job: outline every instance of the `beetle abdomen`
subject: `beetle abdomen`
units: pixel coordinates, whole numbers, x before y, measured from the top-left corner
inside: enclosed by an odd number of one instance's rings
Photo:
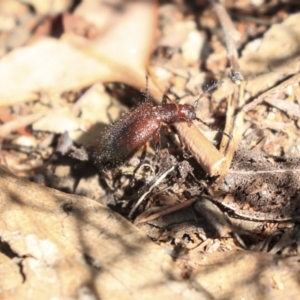
[[[140,148],[150,139],[152,138],[159,129],[161,121],[157,119],[153,106],[147,104],[143,104],[133,111],[124,116],[124,117],[108,128],[104,135],[100,140],[97,149],[92,154],[93,159],[99,168],[103,170],[119,166],[124,163]]]

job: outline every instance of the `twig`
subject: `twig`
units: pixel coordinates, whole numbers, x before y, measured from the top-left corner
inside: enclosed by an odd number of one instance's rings
[[[149,216],[141,218],[137,218],[134,222],[135,225],[142,224],[159,218],[169,214],[176,211],[180,210],[191,205],[198,200],[196,199],[198,198],[192,198],[192,199],[185,201],[182,203],[176,204],[169,207],[163,209],[158,212],[154,213]]]
[[[138,200],[131,210],[128,216],[130,218],[131,218],[133,214],[140,204],[143,202],[147,195],[149,195],[156,186],[158,186],[161,181],[171,172],[175,169],[175,166],[173,166],[170,168],[159,177],[155,182],[149,189],[149,190],[142,195]]]
[[[227,54],[230,64],[231,74],[231,78],[234,83],[238,84],[245,79],[241,73],[240,68],[238,62],[238,55],[236,47],[240,39],[239,33],[236,29],[231,19],[223,5],[217,0],[210,0],[211,3],[218,17],[225,35],[226,44],[227,50]]]
[[[0,137],[1,137],[5,138],[7,135],[13,131],[14,131],[19,128],[28,126],[29,125],[41,118],[49,112],[45,113],[36,113],[29,115],[21,117],[6,123],[0,126]]]
[[[210,193],[214,195],[219,194],[219,185],[223,182],[224,178],[228,172],[236,150],[239,143],[242,138],[244,131],[244,114],[241,110],[235,117],[235,111],[244,104],[244,89],[245,81],[241,85],[237,86],[235,92],[228,100],[227,110],[226,117],[226,121],[225,132],[227,132],[233,137],[228,141],[228,137],[224,135],[223,136],[220,147],[220,152],[225,156],[224,161],[220,167],[219,172],[219,177],[215,183],[210,189]]]
[[[196,211],[203,216],[206,220],[216,231],[219,235],[221,237],[233,236],[243,249],[247,248],[245,244],[241,238],[235,230],[231,224],[230,219],[210,200],[210,196],[206,198],[205,196],[200,198],[195,205]]]
[[[300,73],[298,73],[296,74],[275,87],[269,90],[262,94],[258,97],[248,104],[244,106],[243,111],[246,112],[250,111],[251,110],[256,106],[269,99],[273,97],[277,94],[284,90],[284,89],[290,85],[300,82]]]

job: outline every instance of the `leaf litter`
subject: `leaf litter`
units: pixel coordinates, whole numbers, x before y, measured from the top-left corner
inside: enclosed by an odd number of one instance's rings
[[[60,0],[57,8],[33,2],[34,12],[25,4],[6,0],[5,13],[0,19],[0,26],[4,29],[0,63],[1,147],[1,162],[14,173],[38,183],[72,194],[82,195],[110,207],[127,217],[136,202],[141,202],[132,215],[138,228],[171,254],[181,272],[181,277],[199,285],[198,293],[205,292],[205,297],[238,299],[246,296],[251,288],[251,298],[258,298],[263,288],[267,299],[292,296],[300,291],[295,279],[298,275],[298,246],[299,240],[297,222],[299,218],[299,95],[299,4],[291,2],[275,4],[271,1],[225,1],[225,9],[219,2],[211,0],[192,3],[121,2],[114,1],[109,5],[105,2],[83,1],[79,4]],[[160,103],[163,94],[168,93],[173,100],[192,104],[213,80],[223,81],[217,91],[201,99],[197,109],[197,116],[212,126],[231,134],[231,139],[197,122],[191,128],[186,124],[176,124],[177,135],[168,127],[161,128],[161,151],[155,155],[150,142],[145,160],[140,162],[141,153],[137,153],[122,167],[108,171],[103,177],[83,153],[80,161],[67,154],[68,149],[85,151],[99,140],[110,124],[145,100],[141,92],[145,89],[147,72],[149,76],[149,89],[155,103]],[[27,30],[22,39],[17,38],[21,16],[28,16],[21,30]],[[1,244],[5,241],[11,245],[12,237],[0,234]],[[252,261],[256,268],[250,269],[246,260]],[[172,168],[166,168],[166,161],[172,161]],[[65,205],[72,207],[72,199]],[[67,214],[74,214],[71,207]],[[234,275],[239,272],[239,279]]]

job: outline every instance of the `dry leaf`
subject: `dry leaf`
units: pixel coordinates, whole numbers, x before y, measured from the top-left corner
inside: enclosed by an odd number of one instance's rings
[[[87,198],[62,193],[15,177],[1,168],[0,185],[2,193],[0,207],[1,264],[0,273],[0,283],[1,299],[21,299],[80,298],[84,295],[88,295],[92,299],[158,299],[206,299],[201,292],[192,288],[180,278],[180,271],[175,266],[170,256],[144,236],[130,223],[115,213],[96,202]]]
[[[117,22],[107,24],[107,30],[94,40],[89,40],[71,33],[67,33],[62,37],[65,42],[50,38],[43,38],[33,45],[18,49],[3,57],[0,61],[0,78],[1,86],[0,93],[1,105],[10,105],[19,101],[38,99],[41,92],[50,94],[73,90],[78,90],[99,81],[104,82],[117,81],[126,83],[139,89],[145,87],[146,68],[152,49],[153,38],[157,15],[155,1],[149,2],[129,2],[124,6],[124,10],[119,14]]]
[[[71,6],[72,2],[71,0],[58,0],[60,1],[46,0],[42,1],[38,0],[24,0],[20,2],[23,2],[32,6],[36,12],[40,15],[47,15],[54,16],[59,14],[65,11]]]
[[[145,77],[149,58],[153,50],[153,42],[157,20],[157,3],[154,1],[128,2],[122,2],[111,7],[105,4],[86,1],[76,9],[75,15],[86,18],[90,22],[95,24],[102,33],[100,36],[92,40],[86,39],[71,33],[64,34],[62,38],[84,53],[99,60],[101,63],[106,64],[111,72],[106,74],[108,77],[105,81],[116,81],[125,83],[139,89],[144,89],[146,84]],[[150,89],[153,95],[160,99],[162,95],[150,81]]]
[[[271,70],[275,70],[282,65],[287,65],[290,60],[296,57],[299,57],[300,53],[299,45],[300,33],[299,23],[300,13],[298,13],[288,17],[284,22],[272,25],[270,29],[264,34],[263,38],[257,39],[248,44],[242,54],[242,57],[239,62],[244,75],[257,74],[268,72]]]
[[[96,81],[109,71],[108,67],[100,63],[96,60],[83,54],[69,45],[53,38],[44,38],[35,44],[15,50],[4,57],[0,60],[0,79],[2,88],[0,90],[0,105],[10,105],[19,101],[31,100],[39,98],[39,93],[42,92],[49,94],[61,93],[68,90],[77,89],[87,86]]]
[[[79,118],[75,117],[74,113],[66,108],[67,109],[58,109],[51,114],[46,114],[48,115],[44,117],[37,121],[32,125],[32,129],[36,131],[46,131],[56,133],[62,133],[66,131],[70,132],[82,129],[84,130],[83,121]]]
[[[215,299],[297,299],[300,291],[299,284],[299,257],[279,257],[264,253],[258,253],[239,251],[238,252],[216,253],[204,255],[195,254],[195,262],[201,261],[201,265],[197,264],[197,274],[195,278],[196,282],[204,286],[213,295]],[[283,289],[274,288],[273,276],[281,279]]]

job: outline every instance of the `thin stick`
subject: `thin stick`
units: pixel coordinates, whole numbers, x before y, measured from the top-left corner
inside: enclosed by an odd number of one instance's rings
[[[238,62],[238,55],[236,47],[240,39],[240,34],[236,29],[231,19],[223,5],[217,0],[210,0],[211,3],[217,15],[220,22],[225,35],[227,54],[230,64],[231,74],[231,78],[234,83],[238,84],[245,79],[241,73],[240,68]]]
[[[138,219],[134,221],[135,226],[136,225],[151,221],[159,218],[174,212],[182,209],[193,204],[194,203],[199,199],[196,198],[192,198],[192,199],[185,201],[182,203],[176,204],[159,211],[160,212],[157,212],[141,219]]]
[[[17,118],[4,124],[0,126],[0,137],[2,137],[4,138],[13,131],[14,131],[20,128],[25,127],[35,122],[47,114],[49,112],[45,112],[43,113],[35,113]]]
[[[212,130],[214,130],[220,133],[225,135],[230,139],[233,137],[229,134],[228,134],[225,132],[216,127],[211,125],[204,121],[199,118],[196,118],[196,120],[206,126]]]
[[[130,218],[131,218],[133,214],[141,203],[143,202],[146,197],[147,196],[151,193],[154,188],[159,185],[162,180],[171,172],[175,169],[175,166],[172,166],[172,167],[162,174],[156,181],[149,189],[149,190],[142,195],[138,200],[131,210],[128,216]]]
[[[293,84],[300,82],[300,73],[298,73],[296,74],[275,87],[269,90],[262,94],[258,97],[246,105],[244,106],[243,111],[246,112],[247,112],[253,109],[254,107],[263,102],[266,101],[282,91],[287,87]]]

